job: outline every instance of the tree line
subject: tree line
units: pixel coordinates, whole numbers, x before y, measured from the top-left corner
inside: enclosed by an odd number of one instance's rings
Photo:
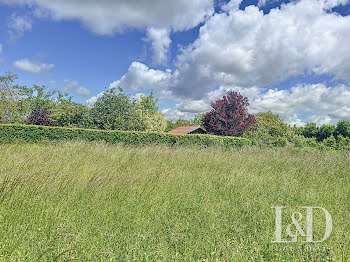
[[[309,123],[302,127],[291,126],[282,121],[279,116],[270,112],[251,114],[248,111],[249,102],[247,98],[236,92],[230,91],[223,97],[211,103],[212,110],[206,113],[197,115],[191,120],[178,119],[175,123],[166,119],[159,110],[152,91],[150,95],[144,95],[137,99],[125,94],[121,88],[107,89],[91,107],[79,103],[73,102],[71,97],[66,93],[48,90],[43,86],[34,85],[33,87],[20,86],[14,84],[17,78],[14,74],[8,73],[4,76],[0,76],[0,123],[14,123],[36,125],[69,127],[110,130],[166,132],[180,126],[197,125],[203,126],[209,134],[224,136],[238,136],[248,138],[257,144],[283,145],[289,142],[296,143],[324,143],[328,144],[337,143],[343,139],[350,140],[350,121],[340,121],[335,125],[323,125],[319,127],[314,123]]]
[[[147,96],[142,96],[138,99],[127,96],[121,88],[107,90],[97,100],[91,108],[87,106],[79,103],[73,102],[71,97],[66,93],[58,91],[49,91],[43,86],[34,85],[33,87],[14,85],[17,76],[8,73],[7,75],[0,77],[0,123],[15,123],[36,125],[70,127],[110,130],[119,130],[150,131],[161,132],[165,131],[167,123],[162,113],[159,112],[157,105],[157,99],[155,99],[153,93]]]

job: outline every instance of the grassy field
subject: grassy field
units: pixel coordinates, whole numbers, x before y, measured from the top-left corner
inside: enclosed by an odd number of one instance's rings
[[[266,149],[246,148],[228,151],[217,149],[151,147],[128,147],[78,142],[52,144],[0,144],[0,261],[223,261],[350,261],[350,154],[338,152],[303,151],[295,149]],[[290,214],[296,211],[304,212],[299,206],[318,206],[326,208],[333,217],[333,233],[326,242],[314,244],[296,243],[274,244],[275,216],[273,206],[286,206],[284,227],[291,223]],[[324,230],[324,217],[317,213],[314,218],[315,238],[322,238]]]

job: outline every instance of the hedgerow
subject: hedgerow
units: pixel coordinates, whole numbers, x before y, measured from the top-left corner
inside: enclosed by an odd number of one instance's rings
[[[197,135],[179,135],[163,133],[130,131],[119,131],[86,129],[74,128],[54,127],[10,124],[0,124],[0,142],[4,143],[17,141],[36,142],[48,140],[50,141],[65,140],[76,140],[99,141],[103,141],[114,144],[117,143],[122,143],[128,145],[148,145],[155,144],[178,145],[197,145],[206,147],[210,146],[239,147],[246,145],[251,145],[251,141],[249,139],[237,137],[223,137],[203,134]]]

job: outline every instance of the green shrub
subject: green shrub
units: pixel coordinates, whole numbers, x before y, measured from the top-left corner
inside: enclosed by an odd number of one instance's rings
[[[331,125],[322,125],[319,129],[318,127],[318,132],[316,136],[317,140],[317,141],[321,142],[326,139],[332,136],[333,133],[334,135],[335,130],[335,126]]]
[[[329,137],[322,141],[324,142],[322,144],[326,147],[332,149],[337,149],[337,141],[336,139],[333,135]]]
[[[274,137],[271,142],[271,144],[275,147],[285,147],[287,143],[287,139],[284,137]]]
[[[305,138],[301,141],[304,141],[304,144],[306,147],[319,148],[320,144],[317,142],[316,138],[312,137],[314,138]]]
[[[307,123],[303,129],[303,133],[304,137],[309,138],[316,137],[319,131],[319,129],[316,124],[317,123]]]
[[[256,119],[258,126],[258,127],[257,131],[263,131],[267,132],[270,136],[275,137],[281,137],[285,136],[288,130],[291,129],[289,126],[280,119],[278,114],[273,114],[273,113],[269,111],[270,112],[264,112],[258,113],[254,115]]]
[[[337,124],[336,128],[334,132],[335,137],[336,136],[341,135],[344,137],[350,137],[350,122],[348,121],[339,121]]]
[[[337,149],[342,150],[350,150],[350,138],[348,137],[343,137],[342,135],[338,135],[336,139],[337,141]]]
[[[50,117],[56,126],[64,127],[77,128],[87,128],[90,126],[89,115],[89,109],[87,106],[77,103],[73,102],[69,100],[62,99],[57,105],[50,110]]]
[[[148,145],[155,144],[178,145],[197,145],[206,147],[211,146],[234,147],[240,147],[246,145],[251,145],[251,141],[249,139],[233,137],[224,137],[209,135],[179,135],[163,133],[148,132],[126,131],[97,130],[73,128],[53,127],[22,125],[1,124],[0,127],[0,142],[10,142],[18,140],[23,140],[27,142],[36,142],[46,140],[76,140],[99,141],[104,141],[108,143],[123,143],[129,145]]]

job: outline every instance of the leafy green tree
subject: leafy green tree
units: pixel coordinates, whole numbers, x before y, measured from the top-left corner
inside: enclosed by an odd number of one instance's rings
[[[324,140],[323,140],[322,144],[327,147],[331,149],[336,149],[337,147],[337,142],[336,138],[332,135],[331,136],[327,138]]]
[[[337,141],[337,143],[338,149],[343,150],[350,150],[350,138],[348,137],[346,137],[346,138],[341,135],[338,135],[336,139]]]
[[[268,133],[271,137],[276,137],[280,136],[281,137],[286,136],[287,132],[290,128],[289,126],[280,119],[278,114],[274,114],[270,111],[268,112],[263,112],[255,114],[255,118],[257,122],[259,132],[260,131],[262,131]]]
[[[350,125],[349,121],[345,121],[343,120],[338,122],[335,130],[334,133],[335,136],[342,135],[344,137],[350,137]]]
[[[148,96],[142,96],[140,97],[140,101],[136,102],[136,109],[139,114],[140,120],[144,125],[144,130],[142,131],[164,132],[166,128],[167,124],[163,114],[159,111],[157,104],[158,100],[154,98],[153,93],[153,92]]]
[[[294,129],[280,119],[278,114],[275,114],[270,111],[266,112],[261,112],[254,115],[257,123],[257,129],[249,132],[243,136],[249,138],[255,145],[264,146],[276,147],[281,147],[286,146],[288,142],[291,142],[291,140],[299,142],[300,138],[295,134]]]
[[[102,96],[97,99],[90,111],[90,115],[92,122],[93,127],[100,129],[111,130],[130,130],[131,127],[129,122],[133,117],[135,113],[134,107],[130,102],[130,98],[124,94],[122,89],[118,89],[113,88],[104,92]]]
[[[63,99],[61,97],[56,105],[51,109],[51,113],[50,117],[56,126],[67,127],[86,128],[90,128],[89,109],[87,106],[77,103],[71,101],[71,98],[67,99]]]
[[[177,127],[182,126],[187,126],[191,125],[191,121],[190,120],[180,119],[182,118],[178,119],[175,123],[175,124]]]
[[[304,127],[297,127],[295,124],[292,128],[292,133],[293,131],[296,135],[303,136],[303,133]]]
[[[194,118],[195,119],[190,120],[192,126],[193,125],[198,125],[202,126],[203,124],[203,120],[206,114],[207,113],[202,113],[204,114],[196,114]]]
[[[194,118],[195,119],[187,120],[180,118],[175,122],[168,120],[166,122],[166,127],[165,132],[168,132],[181,126],[185,126],[198,125],[203,126],[203,120],[206,113],[202,113],[204,114],[196,114]]]
[[[28,107],[27,102],[21,97],[21,93],[19,85],[14,85],[14,82],[17,78],[17,76],[8,72],[5,76],[0,76],[0,123],[25,123],[26,114]]]
[[[307,123],[303,129],[302,133],[304,136],[304,137],[308,138],[317,137],[318,132],[319,134],[319,129],[316,124],[317,123]]]
[[[47,90],[48,89],[44,86],[33,85],[33,87],[29,87],[29,88],[25,86],[17,87],[20,91],[21,95],[27,102],[31,111],[38,110],[36,109],[42,108],[46,110],[49,110],[54,107],[55,103],[54,95],[58,92],[55,91]],[[59,95],[63,96],[60,92]]]
[[[176,128],[175,125],[175,123],[174,122],[170,120],[166,120],[166,127],[165,132],[168,132]]]
[[[141,96],[139,101],[124,94],[122,88],[112,89],[105,91],[103,95],[99,98],[90,110],[90,116],[93,128],[96,128],[110,130],[121,130],[144,131],[157,131],[161,132],[165,130],[166,124],[163,114],[158,112],[158,107],[156,106],[157,100],[155,100],[152,93],[148,96]]]
[[[324,124],[319,128],[316,136],[317,141],[320,142],[328,138],[334,134],[335,130],[335,126],[331,125],[326,125]]]
[[[181,126],[188,126],[192,125],[191,121],[187,120],[185,120],[180,118],[175,122],[170,121],[172,120],[167,120],[167,126],[165,132],[168,132]]]

